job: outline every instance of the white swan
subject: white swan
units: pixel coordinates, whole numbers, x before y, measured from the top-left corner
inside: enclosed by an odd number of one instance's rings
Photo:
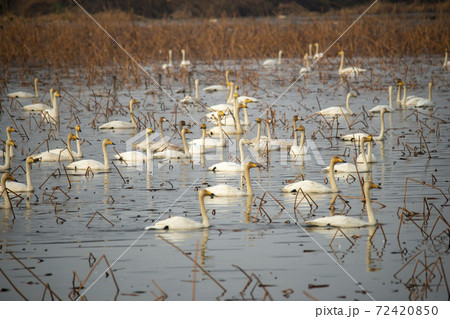
[[[201,100],[199,98],[199,79],[195,79],[194,81],[195,89],[195,97],[193,97],[189,95],[185,96],[180,102],[182,104],[203,105],[201,104],[203,104]]]
[[[121,160],[126,162],[126,164],[131,165],[138,165],[143,163],[146,162],[149,154],[148,153],[144,154],[143,152],[137,151],[125,151],[127,152],[122,152],[118,154],[114,155],[115,159]],[[146,133],[146,141],[148,146],[149,138],[150,134],[154,132],[151,128],[147,128]],[[150,154],[152,153],[149,150]]]
[[[168,51],[169,59],[168,63],[164,63],[162,66],[162,68],[164,71],[168,71],[172,69],[173,68],[172,57],[172,50],[170,50]]]
[[[209,93],[217,91],[226,91],[228,90],[228,86],[227,88],[229,81],[229,75],[231,72],[230,70],[226,70],[225,77],[226,78],[226,82],[227,86],[221,85],[212,85],[207,87],[203,89],[204,92]]]
[[[191,64],[192,63],[188,60],[185,60],[185,50],[183,49],[181,50],[182,56],[182,60],[180,64],[180,67],[183,68],[188,68]]]
[[[431,80],[428,84],[429,91],[428,89],[429,96],[428,99],[420,97],[414,96],[406,96],[406,84],[402,82],[400,83],[403,87],[403,94],[402,103],[401,101],[402,106],[411,107],[434,107],[435,105],[433,101],[432,100],[432,87],[433,83]]]
[[[7,97],[10,98],[27,98],[25,99],[32,98],[36,98],[36,100],[39,96],[38,92],[37,83],[41,81],[37,78],[34,79],[34,84],[35,94],[27,92],[20,91],[7,94]]]
[[[2,171],[9,170],[11,167],[11,158],[10,153],[11,147],[16,147],[16,146],[13,140],[7,140],[5,146],[5,160],[4,165],[0,165],[0,171]]]
[[[73,161],[75,156],[74,155],[71,148],[71,141],[73,140],[77,140],[78,138],[74,135],[71,133],[68,134],[67,143],[67,148],[63,149],[59,148],[53,149],[34,155],[32,155],[33,159],[38,160],[42,162],[55,162],[60,161],[69,160]]]
[[[152,230],[150,229],[159,230],[187,230],[207,228],[211,226],[207,215],[204,203],[204,196],[213,196],[214,194],[204,189],[200,190],[198,195],[199,197],[200,207],[202,218],[202,224],[186,217],[176,216],[157,222],[153,225],[145,227],[145,230]]]
[[[11,204],[11,202],[7,193],[8,188],[7,190],[6,182],[10,180],[15,182],[15,178],[11,175],[12,174],[6,173],[2,175],[2,176],[0,184],[1,188],[5,191],[2,191],[5,203],[4,204],[2,208],[4,208],[8,209],[12,207]]]
[[[450,61],[448,61],[448,52],[446,48],[445,51],[445,56],[443,64],[443,67],[445,71],[448,71],[450,67]]]
[[[381,124],[380,133],[378,136],[374,137],[373,136],[373,140],[379,140],[377,141],[383,140],[385,139],[384,135],[385,127],[385,122],[384,115],[387,110],[383,107],[380,112],[380,120]],[[351,133],[353,134],[348,134],[341,137],[341,140],[348,141],[354,141],[352,140],[358,141],[363,137],[367,137],[370,135],[366,133]]]
[[[289,155],[294,156],[302,155],[305,154],[304,142],[305,140],[305,130],[304,126],[300,125],[295,131],[295,132],[300,131],[301,133],[300,143],[301,144],[297,145],[298,138],[295,136],[295,144],[290,148]]]
[[[358,165],[358,167],[357,167],[353,164],[349,163],[339,164],[334,166],[335,173],[336,172],[353,173],[358,171],[359,172],[367,172],[371,171],[371,170],[368,164],[366,156],[364,150],[364,143],[373,141],[373,137],[369,135],[368,137],[362,137],[360,140],[360,146],[361,154],[363,155],[362,160],[363,158],[363,165]],[[330,166],[322,170],[328,171],[330,170]]]
[[[307,225],[315,226],[330,227],[330,226],[335,227],[343,228],[360,227],[372,226],[377,224],[377,221],[375,219],[371,204],[370,195],[370,190],[374,188],[380,188],[379,186],[369,181],[365,181],[364,185],[364,189],[366,208],[367,209],[368,221],[366,222],[360,219],[342,215],[336,215],[328,217],[324,217],[313,220],[307,221],[306,222]]]
[[[335,178],[334,171],[334,167],[336,163],[342,163],[344,162],[340,157],[336,156],[331,159],[330,164],[331,169],[329,172],[329,180],[331,188],[323,184],[319,183],[309,180],[305,180],[293,183],[287,185],[282,188],[282,192],[297,192],[301,189],[305,193],[338,193],[339,189],[336,183]]]
[[[22,107],[23,112],[24,111],[31,112],[40,112],[46,110],[51,110],[52,107],[42,103],[32,103],[34,104],[29,104]],[[58,92],[56,90],[52,88],[49,92],[50,98],[50,102],[52,105],[53,107],[54,94]]]
[[[237,102],[241,104],[247,103],[245,104],[252,103],[257,103],[258,101],[259,100],[253,97],[245,96],[243,96],[239,95],[239,86],[237,85],[235,85],[235,92],[234,97],[235,99],[237,94]],[[230,104],[234,103],[232,102],[233,103],[228,103]]]
[[[240,164],[233,162],[222,162],[212,165],[207,169],[216,172],[240,172],[244,171],[245,167],[244,160],[244,154],[243,145],[245,144],[249,144],[251,143],[247,140],[241,139],[239,141],[240,163]]]
[[[27,157],[26,160],[26,184],[17,182],[15,181],[7,181],[6,184],[6,188],[16,193],[20,193],[33,192],[34,188],[31,179],[31,163],[37,162],[39,160],[35,160],[31,157]],[[0,186],[0,193],[3,192],[3,186]]]
[[[11,136],[11,132],[17,132],[13,127],[9,126],[8,126],[6,130],[7,138],[7,140],[12,140]],[[13,157],[14,155],[13,147],[11,145],[10,150],[10,157]],[[4,157],[4,153],[2,150],[0,153],[0,158],[2,158]]]
[[[357,67],[351,67],[343,68],[344,62],[344,51],[341,51],[337,54],[341,55],[341,60],[340,64],[339,71],[338,70],[340,76],[351,77],[357,77],[360,73],[365,72],[368,70]]]
[[[235,94],[234,107],[234,127],[229,126],[221,127],[223,128],[217,127],[217,126],[209,130],[208,129],[208,133],[212,135],[216,135],[221,134],[222,131],[229,135],[234,134],[242,134],[244,131],[242,127],[241,121],[240,119],[239,112],[241,108],[247,108],[247,103],[245,100],[243,104],[239,103],[237,98],[238,96],[239,95]]]
[[[297,115],[294,115],[292,118],[293,124],[294,138],[292,139],[287,140],[281,139],[272,139],[272,144],[275,144],[280,146],[280,148],[285,149],[290,149],[293,145],[297,143],[297,138],[296,123],[299,119]]]
[[[377,162],[376,156],[372,153],[372,144],[373,143],[369,142],[367,148],[367,152],[366,159],[368,163],[373,163]],[[364,161],[364,155],[361,153],[365,151],[363,149],[357,159],[357,163],[363,163]]]
[[[97,170],[101,170],[106,171],[110,170],[110,165],[108,155],[106,148],[107,145],[115,145],[114,143],[107,138],[105,139],[104,139],[102,143],[102,147],[104,159],[104,163],[94,160],[82,160],[74,162],[73,162],[67,166],[67,169],[74,170],[86,170],[89,168],[93,170],[93,171]]]
[[[273,66],[280,65],[281,63],[281,59],[283,51],[281,49],[278,53],[278,59],[268,59],[263,62],[263,65],[266,66]]]
[[[263,152],[267,150],[270,151],[276,151],[281,149],[280,144],[274,143],[271,137],[270,123],[272,123],[271,119],[268,119],[265,121],[266,125],[267,137],[266,139],[261,141],[260,139],[261,123],[261,119],[257,119],[258,127],[258,131],[257,140],[255,143],[255,148],[254,146],[255,151],[259,152]]]
[[[192,133],[189,129],[185,128],[183,128],[181,134],[182,141],[183,143],[183,147],[184,151],[169,149],[168,148],[160,152],[158,152],[154,154],[153,155],[154,158],[177,159],[182,158],[187,158],[191,157],[188,146],[186,142],[185,134],[188,133]]]
[[[323,53],[321,52],[319,52],[319,43],[316,42],[314,45],[316,49],[315,52],[315,53],[313,57],[315,59],[319,59],[323,57]]]
[[[191,141],[188,143],[190,151],[190,153],[197,154],[203,154],[205,153],[206,145],[206,124],[202,123],[204,124],[201,124],[202,136],[200,139],[195,139]]]
[[[308,54],[305,54],[304,56],[305,66],[300,68],[299,74],[302,75],[305,73],[308,73],[310,71],[309,67],[310,69]]]
[[[119,120],[117,120],[111,121],[100,126],[99,129],[134,129],[138,127],[138,126],[135,120],[133,110],[133,105],[136,104],[141,103],[135,99],[131,98],[129,105],[130,111],[131,123]]]
[[[247,162],[245,165],[244,172],[247,190],[247,192],[245,192],[240,189],[236,187],[231,186],[227,184],[219,184],[205,189],[214,194],[214,196],[227,197],[250,196],[254,195],[253,194],[253,189],[251,184],[250,171],[251,168],[259,167],[259,165],[252,162]]]
[[[349,102],[350,98],[355,97],[357,97],[353,94],[348,92],[346,99],[346,107],[345,109],[340,107],[330,107],[320,111],[315,114],[321,114],[325,116],[339,116],[343,114],[346,115],[352,115],[354,114],[352,110],[351,110],[349,106]]]
[[[392,95],[393,87],[391,86],[389,86],[389,106],[387,105],[378,105],[369,110],[370,113],[379,113],[383,108],[387,110],[389,112],[394,112],[395,109],[393,108],[392,99]]]
[[[55,98],[60,97],[60,94],[56,91],[54,91],[53,94],[51,101],[52,103],[52,108],[50,109],[46,109],[42,110],[42,114],[49,122],[52,121],[59,123],[59,113],[57,99]]]

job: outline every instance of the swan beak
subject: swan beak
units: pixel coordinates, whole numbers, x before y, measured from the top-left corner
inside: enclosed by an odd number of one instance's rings
[[[60,97],[60,94],[57,92],[55,92],[54,95],[56,97]]]
[[[374,188],[378,189],[382,189],[381,186],[376,185],[378,184],[372,183],[371,187]]]
[[[31,162],[34,163],[38,162],[41,160],[38,158],[31,158]]]
[[[188,129],[184,132],[187,133],[193,133]]]
[[[148,128],[147,130],[147,134],[150,134],[154,132],[152,128]]]
[[[8,179],[13,180],[11,181],[16,181],[16,179],[11,175],[9,175]]]

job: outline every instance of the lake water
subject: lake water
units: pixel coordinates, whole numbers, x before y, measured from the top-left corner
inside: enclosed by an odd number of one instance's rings
[[[266,69],[250,61],[224,63],[234,73],[230,78],[240,85],[240,93],[258,98],[259,102],[248,106],[249,117],[252,124],[271,105],[276,119],[275,136],[287,140],[292,136],[291,117],[296,114],[305,120],[297,122],[305,126],[309,152],[303,161],[292,160],[285,152],[272,152],[257,159],[250,149],[245,150],[246,156],[263,164],[264,168],[251,170],[255,198],[205,199],[212,228],[192,231],[144,231],[145,227],[160,217],[185,216],[201,221],[196,189],[226,181],[233,185],[241,184],[239,174],[212,173],[207,167],[223,159],[233,159],[237,154],[233,135],[223,153],[209,148],[203,159],[163,161],[154,159],[152,175],[143,168],[128,167],[116,161],[108,173],[69,175],[70,187],[61,163],[41,163],[33,165],[32,176],[35,191],[29,200],[13,200],[15,217],[2,210],[1,231],[1,269],[23,295],[32,300],[51,299],[44,286],[11,256],[10,251],[62,299],[77,299],[72,288],[80,285],[73,272],[83,281],[88,276],[92,265],[104,255],[111,265],[118,291],[103,259],[95,268],[80,293],[89,300],[152,300],[162,295],[155,283],[166,293],[168,300],[192,300],[195,286],[195,300],[265,299],[284,300],[448,300],[448,290],[443,276],[449,265],[449,229],[439,217],[439,212],[448,219],[449,173],[449,78],[441,66],[441,57],[425,56],[403,60],[399,65],[377,59],[362,61],[368,64],[369,71],[358,79],[344,82],[337,77],[338,59],[323,59],[310,74],[289,87],[298,75],[299,64],[290,61],[275,69]],[[294,212],[295,194],[282,194],[281,187],[302,173],[308,179],[322,182],[328,176],[322,170],[336,154],[352,163],[354,144],[334,138],[329,140],[323,137],[336,136],[336,122],[331,133],[321,117],[307,118],[321,108],[345,104],[347,91],[356,93],[349,105],[357,116],[348,119],[355,123],[350,131],[345,120],[340,118],[337,136],[363,129],[377,136],[380,130],[380,116],[376,115],[371,119],[361,112],[381,103],[388,104],[387,88],[397,78],[403,78],[406,63],[408,67],[408,95],[428,96],[427,81],[434,80],[433,97],[437,107],[432,110],[420,109],[417,117],[412,110],[396,107],[394,87],[394,113],[386,113],[386,139],[375,143],[373,150],[379,161],[372,166],[371,175],[361,174],[365,179],[370,178],[383,188],[371,190],[373,205],[376,218],[382,225],[373,235],[375,227],[342,230],[349,239],[338,233],[330,246],[337,229],[304,227],[304,220],[330,215],[331,195],[315,196],[316,209],[302,203]],[[60,75],[59,79],[61,127],[55,130],[23,113],[2,94],[1,138],[6,139],[5,130],[8,125],[16,126],[20,133],[12,133],[18,147],[11,167],[25,166],[23,159],[50,135],[49,148],[61,147],[78,119],[81,123],[84,158],[102,160],[101,140],[109,136],[118,152],[127,150],[127,143],[138,131],[100,131],[90,124],[97,115],[113,105],[110,98],[91,97],[89,89],[98,90],[112,87],[111,78],[88,88],[86,79]],[[145,95],[147,88],[120,81],[117,105],[123,105],[108,118],[129,121],[127,106],[131,96],[142,103],[134,108],[136,116],[145,124],[151,113],[155,119],[165,115],[173,124],[182,119],[192,125],[190,139],[200,137],[200,129],[194,122],[201,123],[204,109],[191,106],[178,109],[175,117],[173,100],[151,84],[154,95]],[[366,220],[358,175],[352,177],[340,176],[337,183],[348,206],[337,198],[335,212]],[[204,93],[202,89],[208,85],[223,82],[222,75],[212,65],[197,64],[193,70],[193,78],[200,78],[200,98],[208,105],[224,103],[226,92]],[[162,85],[177,101],[184,97],[184,93],[172,93],[187,81],[177,68],[172,78],[162,73]],[[23,300],[4,277],[0,275],[0,300]],[[45,70],[30,70],[29,83],[36,74],[45,82],[39,86],[41,95],[56,78]],[[18,73],[11,72],[7,91],[31,90],[31,86],[21,87]],[[412,219],[400,224],[398,208],[406,205],[407,210],[419,213]],[[212,280],[179,251],[158,236],[175,245],[197,261],[217,282]],[[429,184],[434,188],[409,180],[404,203],[406,177]],[[25,182],[25,173],[19,169],[14,174],[17,180]],[[253,138],[257,134],[253,125],[243,138]],[[430,153],[422,146],[420,131],[421,126]],[[165,122],[165,135],[171,137],[174,131]],[[148,65],[148,72],[158,80],[157,70]],[[430,208],[430,215],[425,226],[422,212],[428,213],[427,204]],[[418,154],[408,151],[408,147],[426,150]],[[171,142],[181,145],[181,138],[176,134]],[[112,147],[107,147],[110,160],[115,153]],[[97,121],[97,127],[106,121],[101,115]],[[61,173],[48,178],[58,167]],[[266,193],[265,198],[260,210],[260,198]],[[425,263],[430,266],[427,272],[422,271]]]

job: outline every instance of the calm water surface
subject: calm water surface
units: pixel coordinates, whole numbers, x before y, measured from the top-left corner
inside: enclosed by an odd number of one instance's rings
[[[408,61],[409,95],[427,96],[427,82],[434,79],[433,98],[437,106],[433,111],[423,109],[417,118],[410,109],[397,108],[394,113],[386,114],[386,140],[376,142],[373,149],[378,161],[373,166],[371,175],[361,174],[383,187],[371,191],[372,199],[384,205],[373,204],[376,218],[382,224],[386,239],[379,228],[370,243],[375,227],[343,230],[353,245],[339,232],[330,246],[337,229],[304,228],[304,220],[329,215],[331,195],[314,196],[318,209],[302,203],[294,212],[295,194],[281,194],[282,186],[302,173],[309,179],[321,182],[328,176],[321,171],[336,154],[352,163],[354,144],[335,139],[327,140],[317,131],[325,121],[317,116],[300,122],[306,129],[309,151],[303,162],[292,159],[283,152],[277,152],[258,158],[248,148],[245,155],[264,164],[264,168],[251,170],[255,198],[205,199],[212,228],[185,232],[149,231],[143,234],[144,228],[162,215],[186,216],[200,221],[197,188],[222,182],[239,185],[240,175],[209,172],[207,166],[236,156],[235,140],[224,152],[209,149],[203,158],[196,156],[193,160],[153,161],[153,175],[148,175],[144,168],[127,167],[117,161],[109,173],[96,173],[92,176],[70,175],[70,188],[61,163],[43,163],[33,165],[32,178],[36,190],[29,200],[14,201],[14,221],[11,213],[1,211],[1,269],[28,299],[41,300],[46,288],[7,253],[12,252],[62,299],[73,298],[74,270],[82,281],[91,270],[91,265],[103,255],[107,257],[120,290],[116,288],[103,260],[93,271],[82,291],[88,300],[152,300],[161,295],[153,280],[167,295],[169,300],[192,300],[194,264],[180,252],[157,236],[162,236],[193,258],[224,287],[226,292],[201,271],[195,274],[195,300],[238,299],[310,300],[309,295],[321,300],[399,300],[415,299],[446,300],[448,295],[444,280],[438,271],[425,293],[426,277],[413,269],[418,260],[432,264],[440,258],[445,270],[450,263],[448,229],[441,220],[428,238],[440,213],[448,219],[448,208],[445,198],[436,187],[449,197],[449,94],[448,75],[441,68],[440,57],[423,57]],[[243,66],[230,63],[226,66],[236,72],[230,78],[240,85],[242,94],[258,97],[260,103],[248,105],[251,123],[271,104],[276,120],[275,136],[288,140],[292,135],[291,118],[295,113],[305,119],[321,108],[344,104],[348,90],[358,95],[350,104],[356,115],[380,103],[388,104],[387,88],[395,78],[403,78],[404,65],[381,69],[381,60],[370,60],[370,72],[355,81],[341,82],[337,76],[338,60],[330,59],[317,66],[310,76],[300,80],[287,90],[298,74],[299,64],[287,63],[276,69],[266,69],[246,61]],[[127,150],[127,142],[137,131],[101,131],[89,125],[101,109],[112,106],[111,99],[90,97],[89,89],[111,88],[111,78],[88,88],[84,79],[65,77],[60,74],[59,79],[61,126],[57,132],[22,113],[2,94],[2,106],[10,112],[2,111],[0,120],[1,138],[5,139],[5,128],[9,125],[17,126],[22,134],[13,133],[18,146],[12,167],[24,166],[23,159],[50,135],[49,147],[65,147],[62,143],[75,126],[74,115],[81,121],[84,158],[102,160],[100,141],[109,136],[118,152]],[[151,85],[157,95],[145,95],[146,87],[129,85],[122,82],[117,95],[122,111],[109,118],[129,120],[127,107],[130,96],[142,102],[134,111],[141,120],[151,112],[157,118],[164,115],[175,124],[174,101]],[[339,176],[338,185],[349,206],[337,199],[334,212],[366,220],[358,177],[354,173],[356,179]],[[200,79],[200,98],[209,105],[225,102],[226,92],[207,94],[201,90],[208,85],[223,82],[221,75],[211,65],[197,65],[192,76]],[[399,230],[398,208],[404,206],[405,181],[406,177],[432,184],[435,188],[408,181],[406,204],[408,210],[420,213],[413,220],[422,227],[425,196],[429,206],[434,205],[424,233],[411,221],[404,223]],[[378,136],[380,128],[379,114],[370,119],[361,113],[351,131],[365,130]],[[183,119],[192,124],[203,121],[204,109],[190,106],[177,111],[176,120]],[[0,300],[22,300],[2,274],[0,280]],[[183,85],[183,78],[177,69],[174,77],[162,76],[163,87],[171,92]],[[405,146],[421,148],[420,134],[416,131],[421,127],[431,155],[410,153]],[[55,77],[42,70],[32,70],[45,81],[40,91],[48,90]],[[17,74],[11,73],[7,91],[23,90]],[[344,119],[340,118],[338,136],[350,132]],[[191,139],[200,137],[200,127],[193,125]],[[25,183],[25,174],[19,168],[13,176]],[[256,137],[256,127],[252,127],[243,138]],[[266,193],[260,212],[260,199],[266,192],[272,194],[284,209]],[[48,197],[58,185],[69,197],[57,189],[52,199]],[[407,281],[414,276],[417,286],[412,288]],[[170,138],[174,131],[165,124],[166,134]],[[58,167],[62,173],[46,180]],[[181,139],[176,134],[172,141],[181,146]],[[185,93],[173,93],[173,98],[182,99]],[[266,286],[268,296],[258,284],[257,279]],[[414,256],[414,260],[395,276],[398,271]],[[326,137],[331,136],[330,129],[321,130]],[[110,146],[108,151],[110,158],[116,153]],[[97,126],[105,122],[105,117],[99,117]],[[91,219],[97,211],[111,223],[97,215]],[[157,71],[148,68],[156,77]],[[44,298],[51,299],[47,291]]]

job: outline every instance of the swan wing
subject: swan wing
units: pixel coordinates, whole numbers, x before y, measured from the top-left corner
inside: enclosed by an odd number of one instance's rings
[[[198,229],[206,227],[201,223],[200,223],[188,218],[180,216],[175,216],[158,222],[151,226],[148,226],[144,229],[149,230],[153,229],[156,230],[183,230]]]

